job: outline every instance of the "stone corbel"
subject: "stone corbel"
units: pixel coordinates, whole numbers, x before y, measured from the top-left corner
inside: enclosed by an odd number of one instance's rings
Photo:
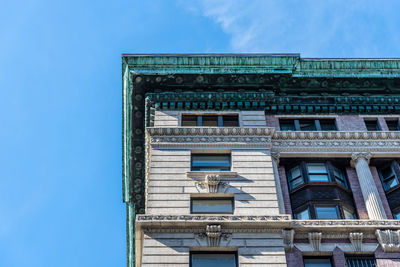
[[[229,184],[225,182],[221,182],[221,177],[220,175],[210,174],[212,175],[207,175],[204,177],[204,181],[195,183],[196,188],[201,194],[201,192],[208,193],[219,193],[217,192],[224,193],[227,189]]]
[[[285,248],[285,250],[290,251],[293,249],[294,245],[294,236],[295,232],[294,229],[283,229],[282,231],[282,235]]]
[[[221,229],[221,225],[215,224],[209,224],[211,225],[207,225],[206,230],[205,232],[199,233],[196,236],[196,240],[198,241],[199,245],[204,246],[216,247],[221,246],[227,246],[231,239],[231,234],[227,233],[223,233]]]
[[[361,251],[362,249],[363,233],[362,233],[356,232],[358,233],[350,233],[349,235],[349,239],[354,249],[354,251]]]
[[[376,230],[376,235],[379,243],[384,251],[384,252],[391,253],[396,252],[400,252],[400,230]]]
[[[321,242],[322,238],[322,233],[318,232],[310,232],[312,233],[308,233],[308,237],[310,244],[312,247],[314,251],[319,251],[320,249]]]

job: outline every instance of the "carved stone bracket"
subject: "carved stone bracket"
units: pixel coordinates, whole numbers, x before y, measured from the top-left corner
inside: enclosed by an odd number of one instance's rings
[[[376,230],[376,235],[379,242],[384,252],[400,252],[400,230]]]
[[[309,234],[308,232],[308,237],[310,244],[315,252],[320,250],[320,246],[322,238],[322,233],[318,232],[310,232]]]
[[[272,151],[271,153],[271,157],[274,161],[275,159],[276,164],[279,165],[280,155],[280,153],[276,151]]]
[[[216,193],[221,192],[219,193],[224,193],[228,187],[229,184],[226,182],[222,182],[221,180],[221,176],[219,175],[214,175],[210,174],[212,175],[206,175],[203,182],[196,182],[195,186],[199,192],[212,193]]]
[[[291,251],[293,249],[294,245],[294,236],[295,232],[294,229],[283,229],[282,232],[283,241],[285,246],[285,249],[289,251]]]
[[[209,246],[213,247],[222,246],[227,246],[231,239],[231,234],[229,233],[223,233],[221,229],[221,225],[215,224],[208,224],[205,232],[197,233],[195,237],[200,246]]]
[[[355,166],[358,160],[361,158],[365,159],[368,164],[369,164],[370,160],[372,156],[372,154],[367,152],[357,152],[359,153],[354,153],[352,154],[350,163],[351,167],[355,168]]]
[[[349,233],[349,239],[351,243],[352,244],[355,251],[361,251],[362,249],[363,233],[362,233],[356,232],[358,233]]]

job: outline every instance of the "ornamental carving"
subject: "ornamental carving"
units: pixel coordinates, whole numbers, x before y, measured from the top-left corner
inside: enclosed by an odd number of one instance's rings
[[[216,174],[205,175],[204,181],[200,182],[196,182],[195,185],[199,193],[225,193],[227,189],[229,186],[227,182],[222,182],[221,180],[221,176]]]
[[[350,163],[351,167],[355,168],[356,164],[359,160],[360,159],[364,159],[368,165],[372,156],[372,154],[368,152],[360,152],[358,153],[354,153],[351,155],[351,159]]]
[[[212,247],[223,246],[227,246],[229,243],[231,239],[231,234],[229,233],[222,232],[221,227],[221,225],[215,224],[210,224],[206,226],[206,230],[205,232],[195,233],[195,238],[199,245],[200,246],[208,246]]]
[[[203,138],[207,136],[262,136],[264,137],[273,135],[275,129],[270,127],[218,127],[175,127],[171,128],[163,127],[147,127],[148,133],[152,136],[171,136],[176,138],[178,136],[200,136]]]
[[[320,246],[322,238],[322,233],[318,232],[310,232],[312,233],[308,233],[308,236],[309,242],[312,247],[314,251],[318,251],[320,250]]]
[[[350,233],[349,235],[349,239],[353,247],[354,251],[361,251],[362,249],[363,233],[358,232],[356,233]]]
[[[376,235],[379,242],[379,243],[384,251],[385,252],[389,253],[396,252],[400,252],[400,230],[376,230]]]
[[[294,245],[294,236],[295,232],[294,229],[284,229],[282,230],[282,234],[284,245],[286,250],[291,251],[293,249]]]

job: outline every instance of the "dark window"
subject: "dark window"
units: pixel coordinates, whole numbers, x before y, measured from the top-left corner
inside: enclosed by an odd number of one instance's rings
[[[237,255],[236,253],[228,252],[191,252],[190,255],[190,266],[193,267],[215,267],[213,266],[222,267],[236,267],[238,266],[237,259]]]
[[[357,219],[357,217],[355,213],[349,209],[344,207],[343,206],[343,211],[344,219]]]
[[[301,211],[294,214],[295,219],[302,220],[307,220],[311,219],[309,208],[308,206],[307,208]]]
[[[339,219],[340,217],[337,206],[328,206],[316,205],[315,207],[316,219]]]
[[[398,212],[396,213],[393,214],[394,219],[400,219],[400,212]]]
[[[376,261],[374,257],[362,256],[348,256],[350,257],[346,257],[346,263],[348,267],[376,267],[377,265]]]
[[[282,131],[335,131],[337,130],[335,122],[335,120],[333,119],[281,119],[279,120],[281,132]]]
[[[364,120],[367,130],[370,131],[380,131],[380,129],[377,119],[366,119]]]
[[[304,266],[307,267],[332,267],[331,259],[329,258],[305,258],[303,259],[304,263]]]
[[[182,121],[181,125],[184,126],[195,126],[216,127],[238,127],[239,125],[239,120],[238,115],[182,115]]]
[[[228,154],[192,154],[191,157],[191,170],[194,171],[230,171],[231,167],[231,156]]]
[[[288,176],[289,186],[291,190],[306,182],[337,182],[343,186],[347,188],[347,184],[346,177],[344,171],[334,166],[328,162],[301,162],[288,170]]]
[[[399,121],[398,119],[386,119],[386,123],[388,127],[389,130],[392,131],[398,131],[400,130],[400,126]]]
[[[233,198],[195,198],[191,199],[191,213],[227,213],[232,214],[234,209],[234,202]]]
[[[379,174],[385,190],[387,190],[399,184],[398,178],[395,171],[395,168],[397,164],[397,162],[392,162],[391,164],[386,167],[382,168],[378,170]]]

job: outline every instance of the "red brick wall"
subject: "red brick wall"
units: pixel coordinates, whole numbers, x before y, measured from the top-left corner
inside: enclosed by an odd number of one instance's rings
[[[265,116],[266,120],[266,126],[269,127],[273,127],[277,130],[280,130],[279,120],[276,116],[272,115],[267,115]]]
[[[334,266],[336,267],[347,266],[345,265],[346,261],[345,256],[343,251],[337,247],[333,250],[333,258]]]
[[[337,117],[336,121],[337,127],[339,131],[367,131],[363,118],[357,115],[342,115]]]
[[[383,206],[387,217],[389,219],[393,219],[392,213],[387,200],[386,195],[383,188],[382,184],[380,180],[378,172],[375,166],[370,166],[370,170],[374,178],[374,181],[376,185],[378,192],[382,201]]]
[[[287,267],[300,267],[304,266],[302,254],[300,250],[295,247],[294,247],[291,252],[286,252],[286,255]]]
[[[292,214],[291,204],[290,200],[289,189],[285,171],[285,168],[282,166],[278,166],[278,170],[281,186],[285,209],[286,214]]]
[[[346,167],[346,172],[350,186],[351,190],[352,190],[353,196],[359,219],[369,219],[367,211],[360,186],[357,175],[355,169],[354,169],[350,167]]]
[[[400,253],[387,253],[383,252],[382,248],[380,246],[376,249],[375,253],[375,257],[377,261],[377,266],[380,267],[400,267]]]

